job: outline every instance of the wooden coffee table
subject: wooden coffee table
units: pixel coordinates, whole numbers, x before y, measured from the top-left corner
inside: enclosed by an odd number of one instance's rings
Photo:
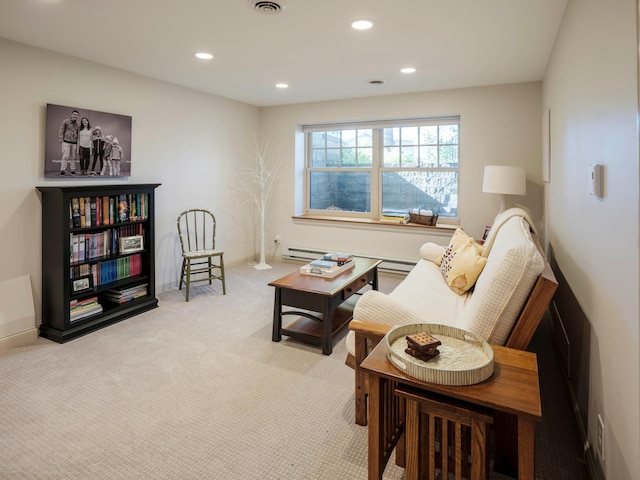
[[[332,338],[353,318],[353,309],[358,298],[357,293],[368,284],[373,290],[378,290],[378,266],[382,260],[354,257],[355,267],[332,278],[324,278],[301,274],[299,270],[268,284],[275,287],[274,315],[272,340],[279,343],[283,334],[301,341],[322,347],[322,353],[329,356],[332,352]],[[296,315],[300,317],[284,327],[282,322],[283,316]],[[283,310],[284,305],[293,309]]]

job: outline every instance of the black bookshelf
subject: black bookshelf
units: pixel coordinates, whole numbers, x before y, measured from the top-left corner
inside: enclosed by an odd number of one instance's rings
[[[91,186],[37,186],[42,198],[42,323],[39,334],[60,344],[157,307],[155,287],[155,238],[154,225],[155,189],[161,184],[137,184],[115,185],[108,184]],[[104,212],[98,206],[96,215],[100,215],[100,220],[90,216],[91,221],[81,226],[73,218],[73,199],[85,198],[96,199],[96,203],[106,197],[110,199],[127,199],[127,218],[120,218],[119,205],[115,208],[113,223],[105,221]],[[73,238],[87,238],[92,235],[102,235],[102,239],[115,239],[100,254],[80,256],[73,253]],[[146,294],[122,303],[109,301],[105,293],[112,289],[124,289],[146,284]],[[82,318],[71,318],[71,301],[88,301],[97,296],[97,304],[101,305],[103,310]],[[134,232],[143,236],[143,249],[132,252],[120,251],[118,240],[119,232]],[[84,276],[91,276],[91,284],[89,288],[73,292],[73,281]],[[76,273],[81,267],[84,271],[82,276]],[[111,277],[107,276],[107,266],[111,271]]]

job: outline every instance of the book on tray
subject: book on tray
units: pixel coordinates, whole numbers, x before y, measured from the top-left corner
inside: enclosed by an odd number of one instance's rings
[[[336,262],[339,264],[343,264],[353,260],[354,256],[351,254],[339,252],[331,252],[323,255],[323,260],[327,261]]]
[[[322,259],[316,260],[304,266],[300,267],[300,273],[307,275],[329,278],[331,278],[344,272],[354,267],[356,263],[352,260],[348,260],[345,262],[341,262],[328,260]]]

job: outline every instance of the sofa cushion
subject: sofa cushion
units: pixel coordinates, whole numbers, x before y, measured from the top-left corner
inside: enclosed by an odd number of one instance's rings
[[[422,323],[436,323],[456,326],[464,308],[466,295],[461,296],[453,292],[444,281],[439,267],[432,262],[420,259],[406,277],[388,296],[399,302],[422,318]]]
[[[515,216],[507,220],[496,233],[491,251],[486,264],[465,307],[460,327],[474,333],[492,344],[502,345],[506,343],[516,321],[537,279],[543,270],[545,262],[530,234],[530,225],[522,216]]]
[[[442,261],[441,270],[443,276],[447,284],[456,294],[462,294],[468,291],[475,283],[487,262],[487,258],[483,257],[479,254],[477,246],[475,242],[472,238],[468,238],[463,244],[459,246],[449,255]]]
[[[431,242],[426,242],[428,243],[424,243],[420,249],[420,256],[424,259],[435,263],[436,259],[441,258],[441,257],[445,250],[445,247],[436,244]]]
[[[432,262],[420,259],[407,276],[389,295],[376,291],[367,291],[358,301],[354,309],[353,321],[365,321],[390,325],[400,325],[410,323],[436,323],[458,327],[467,295],[456,295],[444,281],[439,267]],[[347,348],[353,355],[354,341],[354,334],[351,330],[347,336]]]
[[[423,323],[425,318],[415,313],[404,304],[381,292],[374,290],[369,290],[362,295],[354,307],[353,322],[364,321],[391,326],[408,323]],[[346,345],[348,352],[355,355],[355,335],[352,330],[347,334]]]

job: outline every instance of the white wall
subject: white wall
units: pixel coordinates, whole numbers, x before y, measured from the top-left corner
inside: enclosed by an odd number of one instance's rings
[[[590,358],[583,360],[590,363],[588,386],[589,391],[588,434],[590,445],[596,445],[596,415],[603,415],[605,422],[605,462],[601,465],[607,478],[616,480],[637,479],[640,471],[639,363],[639,238],[638,97],[636,0],[569,0],[544,81],[543,107],[551,111],[551,181],[546,188],[545,210],[551,243],[561,270],[590,322]],[[588,164],[605,165],[605,194],[603,200],[589,195],[587,187]]]
[[[435,236],[420,229],[398,228],[376,225],[368,226],[292,220],[291,216],[302,211],[294,208],[294,196],[302,206],[301,174],[298,169],[297,184],[294,163],[302,165],[303,149],[294,150],[294,139],[300,126],[306,124],[436,116],[459,114],[461,118],[460,137],[460,187],[459,210],[462,227],[471,235],[482,238],[486,224],[491,224],[499,209],[500,196],[482,193],[483,166],[487,164],[517,165],[526,168],[528,181],[526,196],[509,198],[528,209],[541,226],[542,220],[541,125],[540,111],[541,82],[527,83],[388,96],[264,108],[261,119],[263,135],[270,140],[271,152],[280,158],[284,165],[281,186],[276,193],[270,215],[268,241],[275,234],[280,234],[284,245],[312,247],[322,250],[348,251],[388,258],[416,260],[420,246],[426,241],[448,244],[451,232]]]
[[[157,286],[159,290],[177,287],[180,253],[176,230],[176,216],[185,209],[200,206],[211,209],[219,221],[218,246],[225,251],[226,264],[253,259],[255,250],[252,215],[239,214],[239,194],[234,189],[234,169],[248,160],[247,153],[253,150],[253,133],[259,132],[259,111],[257,107],[193,91],[66,56],[0,39],[0,141],[3,166],[0,184],[0,281],[27,275],[31,276],[38,322],[41,317],[41,201],[34,187],[41,185],[72,185],[110,182],[103,180],[82,180],[43,179],[46,104],[51,103],[133,116],[132,149],[132,175],[127,179],[114,180],[109,183],[162,183],[156,191],[156,216]]]

